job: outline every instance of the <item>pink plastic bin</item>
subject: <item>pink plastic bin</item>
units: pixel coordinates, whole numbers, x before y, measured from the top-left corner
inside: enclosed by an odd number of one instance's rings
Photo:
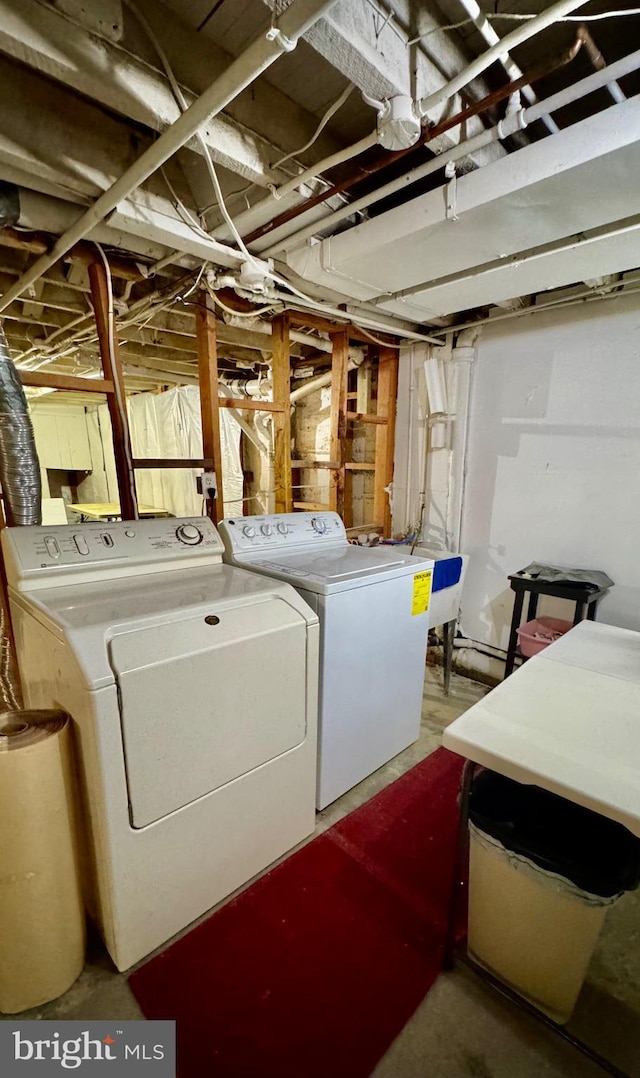
[[[563,619],[541,616],[522,625],[517,631],[521,653],[526,657],[532,657],[548,646],[556,639],[572,628],[572,623]]]

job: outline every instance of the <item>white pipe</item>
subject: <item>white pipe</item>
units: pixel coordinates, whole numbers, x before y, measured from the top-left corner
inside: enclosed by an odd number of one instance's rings
[[[331,384],[332,380],[332,371],[329,372],[312,379],[290,393],[290,401],[293,404],[319,389]],[[347,370],[352,370],[360,366],[364,359],[364,352],[358,357],[352,358],[350,354]]]
[[[484,40],[490,46],[496,45],[502,41],[499,36],[479,6],[476,0],[457,0],[473,21]],[[507,51],[500,55],[499,60],[511,80],[515,81],[522,77],[523,73]],[[530,85],[526,85],[520,88],[521,95],[525,98],[528,103],[533,104],[539,99]],[[556,133],[560,130],[551,117],[547,116],[541,119],[550,133]]]
[[[260,253],[260,258],[268,258],[291,247],[300,245],[319,231],[328,228],[389,195],[394,193],[443,168],[448,161],[455,161],[466,156],[498,139],[497,127],[484,131],[470,139],[453,147],[430,161],[335,211],[320,221],[306,227],[278,242]]]
[[[378,144],[377,132],[375,131],[358,142],[341,150],[313,165],[279,186],[271,188],[271,195],[262,199],[235,217],[235,223],[238,230],[250,230],[256,226],[256,220],[263,209],[273,213],[273,200],[282,199],[308,181],[319,177],[324,172],[347,161]],[[216,230],[218,239],[228,239],[231,231],[227,228]]]
[[[640,48],[617,61],[597,71],[576,83],[525,110],[526,123],[531,123],[541,117],[545,111],[555,111],[593,92],[606,86],[612,81],[625,76],[637,70],[640,66]]]
[[[424,116],[432,109],[444,101],[452,97],[485,71],[490,66],[513,48],[534,36],[555,23],[565,15],[584,5],[585,0],[559,0],[539,15],[516,28],[474,61],[462,72],[436,91],[416,102],[418,114]]]
[[[450,459],[449,486],[446,515],[446,533],[445,538],[447,549],[459,553],[461,538],[462,520],[471,391],[472,365],[476,355],[476,344],[480,331],[476,330],[459,335],[457,346],[452,350],[452,359],[455,365],[455,415]]]
[[[295,47],[298,37],[302,35],[332,6],[335,0],[295,0],[279,19],[278,26],[255,39],[209,88],[157,139],[119,179],[114,182],[58,240],[50,253],[40,257],[0,300],[0,311],[4,310],[78,242],[84,239],[112,211],[193,137],[203,124],[222,110],[284,53]]]
[[[295,190],[302,184],[311,179],[319,177],[323,172],[347,161],[378,144],[377,132],[374,131],[354,144],[338,151],[302,172],[283,184],[273,189],[272,198],[280,199]],[[270,201],[265,199],[251,209]]]
[[[640,68],[640,49],[550,97],[511,115],[495,126],[437,156],[432,160],[386,184],[374,191],[335,211],[318,222],[308,226],[280,241],[260,254],[263,259],[294,246],[298,246],[311,237],[319,230],[323,231],[355,213],[443,168],[447,162],[459,160],[494,141],[501,139],[536,120],[605,86],[613,79],[621,78]]]
[[[315,391],[331,384],[332,378],[332,372],[327,373],[312,379],[290,393],[290,400],[292,405]],[[348,368],[352,369],[351,364]]]

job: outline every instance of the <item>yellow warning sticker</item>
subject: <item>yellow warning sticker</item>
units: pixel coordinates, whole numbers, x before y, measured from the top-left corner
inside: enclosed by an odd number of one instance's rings
[[[428,570],[414,575],[413,581],[412,615],[419,615],[427,612],[429,607],[432,581],[432,571]]]

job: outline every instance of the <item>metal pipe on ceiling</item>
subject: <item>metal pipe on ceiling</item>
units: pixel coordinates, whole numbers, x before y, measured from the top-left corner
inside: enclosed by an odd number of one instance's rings
[[[481,9],[476,0],[458,0],[465,11],[473,21],[486,44],[493,46],[501,43],[501,39]],[[520,68],[512,58],[509,52],[505,51],[499,57],[499,61],[509,77],[513,81],[521,79],[523,73]],[[532,87],[527,83],[521,87],[521,94],[529,104],[534,104],[538,99]],[[546,116],[541,119],[550,133],[556,133],[560,130],[551,117]]]
[[[229,66],[223,74],[153,143],[124,174],[105,191],[58,240],[50,252],[41,256],[0,299],[0,311],[4,310],[57,261],[65,255],[74,244],[86,238],[97,225],[171,157],[188,142],[204,123],[223,109],[284,53],[294,49],[298,40],[337,0],[295,0],[280,17],[277,24],[254,40]],[[241,261],[243,255],[219,244],[227,257],[232,254]]]
[[[607,66],[604,58],[597,46],[589,30],[585,25],[581,25],[578,29],[577,34],[582,43],[593,66],[597,70],[602,70]],[[627,99],[615,79],[607,85],[607,89],[614,102],[619,103]]]
[[[390,182],[377,190],[334,212],[322,221],[322,229],[332,226],[349,216],[443,168],[447,162],[458,160],[493,141],[506,137],[510,133],[513,125],[524,127],[545,115],[555,111],[605,86],[613,79],[618,79],[640,69],[640,49],[550,97],[516,113],[513,117],[441,154],[425,164]],[[317,222],[261,252],[261,258],[270,257],[288,248],[300,245],[318,231],[320,227]]]
[[[472,117],[485,112],[527,85],[551,74],[572,61],[582,47],[583,41],[577,36],[575,42],[561,54],[537,66],[513,82],[502,87],[435,126],[425,126],[422,135],[414,145],[403,150],[383,153],[371,163],[357,165],[355,173],[305,202],[284,212],[245,236],[245,242],[249,244],[334,197],[348,190],[363,179],[375,174],[403,157],[413,153],[445,133],[464,123]],[[321,223],[316,225],[316,231],[322,228]]]
[[[538,34],[584,4],[586,0],[558,0],[549,8],[509,33],[474,61],[465,69],[436,91],[424,97],[417,102],[417,111],[424,117],[434,108],[452,97],[485,71],[490,66],[513,48]]]

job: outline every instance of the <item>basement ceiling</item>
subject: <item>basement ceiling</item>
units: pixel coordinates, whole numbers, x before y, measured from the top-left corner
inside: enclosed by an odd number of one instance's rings
[[[126,383],[130,391],[197,380],[193,305],[206,281],[220,298],[218,332],[222,371],[252,376],[269,366],[269,314],[294,301],[287,280],[318,304],[345,305],[350,317],[400,334],[437,331],[489,314],[495,305],[546,306],[556,288],[569,295],[632,287],[639,265],[640,79],[633,63],[617,81],[601,70],[627,57],[640,39],[638,15],[594,19],[612,6],[600,0],[572,7],[571,17],[520,43],[450,94],[440,91],[490,47],[492,33],[505,38],[527,22],[495,16],[536,15],[550,6],[538,0],[474,4],[474,0],[335,0],[292,51],[285,53],[201,128],[232,218],[252,255],[273,260],[278,295],[254,322],[230,316],[222,304],[247,308],[252,291],[237,287],[242,257],[217,200],[200,143],[191,139],[87,235],[83,257],[74,249],[12,298],[0,313],[15,357],[21,366],[91,376],[98,368],[98,356],[86,268],[87,249],[98,241],[110,256]],[[187,105],[224,74],[247,47],[302,2],[250,0],[103,0],[91,6],[75,0],[0,0],[0,84],[10,105],[0,118],[0,174],[4,228],[0,228],[0,290],[5,297],[39,256],[175,122],[181,111],[167,73],[176,79]],[[432,101],[415,145],[396,155],[375,143],[376,103],[403,97]],[[521,96],[510,103],[516,112],[595,76],[597,88],[520,128],[503,129],[512,80],[521,78]],[[328,358],[328,339],[310,325],[293,341],[297,363],[320,364]],[[352,155],[348,148],[366,138],[369,148]],[[456,157],[455,171],[444,172],[447,156]],[[446,129],[450,118],[462,113],[464,122]],[[337,154],[345,160],[313,170]],[[616,11],[635,10],[623,0]]]

